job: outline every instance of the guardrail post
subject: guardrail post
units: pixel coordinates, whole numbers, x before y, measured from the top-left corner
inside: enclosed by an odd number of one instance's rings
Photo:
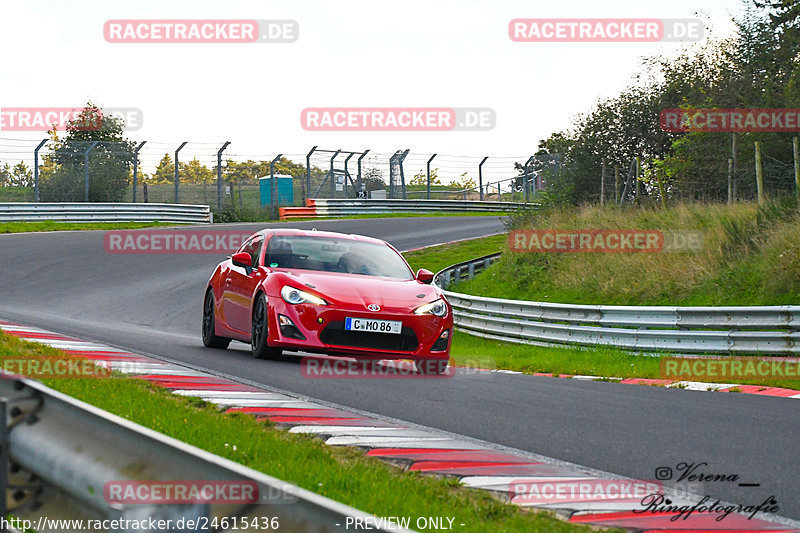
[[[331,198],[335,198],[336,184],[334,169],[334,163],[335,159],[339,154],[343,150],[339,149],[334,152],[334,153],[330,160],[330,169],[331,191]]]
[[[361,163],[363,158],[367,155],[370,150],[366,149],[357,160],[358,169],[357,182],[357,186],[358,192],[362,192],[363,187],[362,186],[362,168]],[[365,196],[366,198],[366,193]]]
[[[174,154],[174,184],[175,196],[174,203],[179,203],[179,153],[184,146],[188,143],[188,141],[182,143],[177,149]]]
[[[271,183],[270,198],[272,217],[275,218],[276,216],[276,205],[279,199],[278,194],[278,187],[274,177],[274,166],[277,161],[281,158],[283,154],[279,154],[270,162],[270,185]]]
[[[220,211],[223,206],[223,196],[222,173],[222,154],[225,149],[230,145],[230,141],[226,141],[217,153],[217,206]]]
[[[430,200],[431,188],[431,176],[430,165],[433,160],[437,155],[435,152],[428,160],[427,163],[427,194],[426,198]]]
[[[345,158],[344,167],[344,173],[345,171],[344,180],[344,197],[348,199],[348,185],[347,183],[349,175],[348,170],[348,162],[352,156],[356,153],[352,152]]]
[[[8,514],[7,503],[7,495],[9,482],[8,477],[8,471],[10,464],[9,449],[9,436],[8,434],[10,430],[8,422],[8,399],[3,396],[0,400],[0,437],[0,497],[0,517],[2,517],[0,528],[0,532],[6,533],[7,529],[5,526],[5,519]]]
[[[132,198],[132,203],[136,203],[136,191],[138,175],[138,155],[140,150],[144,145],[147,141],[142,141],[134,151],[134,162],[133,175]]]
[[[482,160],[479,165],[479,197],[480,201],[484,201],[484,195],[482,175],[482,167],[488,158],[488,156],[487,156],[482,159]]]
[[[311,149],[306,156],[306,186],[304,202],[305,204],[305,199],[310,197],[311,193],[311,172],[310,159],[312,155],[318,146],[314,145]]]
[[[100,141],[94,141],[84,153],[84,170],[85,188],[84,201],[87,202],[89,201],[89,154]]]
[[[43,139],[34,151],[34,201],[39,203],[39,160],[38,153],[41,148],[47,143],[49,139]]]

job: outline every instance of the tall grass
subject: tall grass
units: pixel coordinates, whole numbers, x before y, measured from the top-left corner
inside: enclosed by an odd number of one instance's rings
[[[555,209],[523,212],[511,217],[508,229],[649,229],[697,232],[702,236],[701,247],[696,250],[625,254],[617,253],[513,253],[506,242],[502,259],[480,276],[459,286],[457,290],[479,295],[532,300],[594,304],[644,305],[772,305],[800,303],[800,214],[793,199],[779,199],[761,206],[751,203],[728,205],[695,203],[679,205],[666,210],[656,207],[627,208],[590,206],[572,209]]]

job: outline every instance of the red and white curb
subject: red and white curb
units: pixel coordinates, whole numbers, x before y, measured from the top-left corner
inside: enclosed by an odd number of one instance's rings
[[[668,388],[677,388],[696,391],[728,392],[800,399],[800,391],[793,389],[748,385],[686,381],[678,381],[666,379],[634,378],[622,378],[581,375],[560,374],[556,376],[551,373],[534,373],[529,374],[544,377],[564,378],[595,381],[600,380],[611,380],[618,383],[654,386],[662,386]],[[501,371],[507,373],[522,374],[521,372],[509,371]]]
[[[684,519],[674,520],[674,513],[642,514],[641,498],[629,496],[597,498],[582,493],[560,494],[557,499],[542,497],[543,492],[517,494],[513,487],[520,483],[529,488],[541,488],[583,483],[592,486],[636,484],[635,481],[538,456],[530,456],[492,448],[471,440],[431,429],[406,426],[342,407],[333,407],[260,387],[255,387],[97,343],[89,342],[37,328],[0,321],[0,330],[17,337],[61,349],[68,353],[164,387],[179,395],[196,397],[218,405],[229,412],[242,412],[270,420],[291,432],[317,435],[331,446],[355,446],[366,450],[366,454],[401,466],[407,470],[457,478],[462,485],[503,495],[513,503],[521,506],[556,511],[570,522],[605,527],[615,527],[638,531],[715,531],[800,533],[800,524],[779,517],[763,514],[749,520],[745,514],[732,514],[720,521],[712,514],[693,514]],[[669,495],[675,505],[689,505],[700,500],[699,496]]]

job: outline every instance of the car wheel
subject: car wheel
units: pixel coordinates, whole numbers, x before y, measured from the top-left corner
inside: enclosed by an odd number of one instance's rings
[[[446,372],[448,365],[448,360],[434,359],[424,359],[420,360],[415,360],[414,364],[418,373],[429,375],[441,375]]]
[[[203,307],[202,330],[202,339],[204,346],[214,348],[225,349],[229,346],[231,339],[218,336],[215,333],[215,305],[213,292],[210,288],[206,294]]]
[[[267,342],[268,336],[268,309],[266,299],[264,295],[260,293],[254,307],[251,337],[251,352],[253,357],[257,359],[273,359],[279,357],[283,351],[279,348],[274,348],[269,346]]]

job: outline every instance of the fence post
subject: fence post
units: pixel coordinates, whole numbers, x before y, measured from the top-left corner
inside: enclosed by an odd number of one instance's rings
[[[272,215],[273,219],[276,218],[276,206],[279,200],[278,193],[278,187],[274,177],[274,166],[277,161],[281,158],[283,154],[279,154],[270,162],[270,181],[271,187],[270,194],[270,198]],[[241,197],[241,191],[240,193],[240,199]]]
[[[339,148],[333,155],[330,160],[330,169],[331,191],[331,198],[335,198],[336,184],[334,168],[334,163],[335,159],[341,151]]]
[[[523,178],[524,200],[525,203],[528,203],[529,199],[529,180],[530,174],[532,170],[530,166],[534,160],[536,156],[530,156],[528,160],[526,161],[524,169]]]
[[[727,186],[727,201],[728,205],[732,205],[732,201],[733,191],[732,187],[733,183],[733,159],[728,157],[728,174],[727,179],[728,177]]]
[[[431,188],[431,176],[430,165],[433,160],[437,155],[435,152],[429,159],[427,162],[427,194],[426,198],[430,200]]]
[[[482,175],[482,167],[488,158],[488,156],[485,156],[482,160],[479,165],[479,200],[482,201],[484,200],[484,195]]]
[[[222,154],[225,149],[229,146],[230,142],[226,141],[217,153],[217,204],[218,210],[221,210],[223,206],[223,196],[222,173]]]
[[[399,163],[400,174],[403,199],[407,199],[407,195],[406,186],[404,175],[404,160],[410,151],[410,149],[407,149],[398,157]]]
[[[188,142],[183,142],[177,149],[175,152],[174,165],[174,184],[175,194],[174,203],[177,204],[179,203],[179,153],[181,150]]]
[[[311,178],[310,159],[312,155],[317,148],[316,144],[308,153],[306,157],[306,198],[303,199],[305,204],[305,199],[310,197],[311,191]]]
[[[139,152],[144,145],[148,141],[142,141],[134,151],[134,161],[133,176],[132,199],[132,203],[136,203],[136,191],[138,176],[138,156]]]
[[[732,135],[732,158],[733,162],[732,169],[732,202],[736,203],[737,193],[736,173],[737,163],[737,155],[738,151],[737,146],[737,137],[735,131]]]
[[[798,141],[798,137],[793,137],[793,146],[794,168],[795,179],[796,189],[796,195],[799,203],[800,201],[800,147]]]
[[[49,139],[43,139],[34,151],[34,201],[39,203],[39,160],[38,153],[39,151]]]
[[[761,146],[760,141],[755,141],[755,164],[757,188],[758,200],[759,205],[764,203],[763,174],[762,162],[761,157]]]
[[[89,201],[89,154],[100,141],[94,141],[84,153],[84,158],[85,190],[84,201],[87,202]]]
[[[347,185],[349,175],[348,168],[348,163],[355,153],[351,152],[345,160],[344,165],[344,188],[343,192],[344,194],[344,198],[348,198],[348,183]]]
[[[663,169],[659,168],[654,168],[652,172],[655,172],[658,187],[661,200],[662,208],[665,209],[667,208],[667,200],[663,184]]]
[[[619,166],[615,165],[614,169],[615,173],[615,203],[619,205],[619,193],[620,181]]]
[[[358,170],[357,181],[357,196],[364,188],[362,185],[362,168],[361,163],[363,158],[367,155],[370,150],[366,149],[360,156],[357,161]]]
[[[606,163],[606,159],[602,157],[601,172],[601,177],[600,200],[600,205],[604,207],[605,185]]]

